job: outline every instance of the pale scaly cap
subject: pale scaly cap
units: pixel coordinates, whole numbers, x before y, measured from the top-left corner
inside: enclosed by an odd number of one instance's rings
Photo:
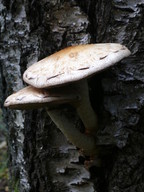
[[[81,98],[80,97],[73,88],[69,87],[69,88],[53,89],[49,90],[45,89],[41,89],[35,88],[31,86],[28,86],[9,96],[6,100],[4,104],[5,107],[8,107],[14,109],[32,109],[37,108],[50,106],[54,104],[62,104],[70,102],[77,101]]]
[[[66,48],[43,59],[29,67],[25,72],[23,76],[24,81],[29,84],[35,87],[40,88],[53,87],[58,86],[86,78],[109,67],[113,65],[124,58],[130,55],[130,51],[124,46],[116,43],[103,43],[101,44],[94,44],[82,45],[74,46]]]

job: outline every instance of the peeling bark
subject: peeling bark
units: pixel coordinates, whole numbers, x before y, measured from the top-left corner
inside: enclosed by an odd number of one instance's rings
[[[22,79],[22,75],[25,69],[33,63],[67,46],[75,44],[107,42],[117,42],[126,45],[132,52],[132,56],[124,60],[117,65],[106,71],[101,73],[89,80],[91,101],[94,108],[98,114],[99,124],[99,130],[97,138],[97,145],[99,149],[102,162],[102,167],[92,167],[88,172],[83,166],[84,159],[78,152],[64,137],[51,121],[44,110],[22,111],[14,111],[3,109],[6,124],[9,130],[8,140],[9,150],[9,163],[11,179],[11,187],[10,191],[14,191],[17,186],[19,192],[44,191],[50,192],[67,191],[76,192],[80,191],[115,192],[127,192],[134,191],[143,192],[144,188],[144,165],[143,160],[144,156],[143,152],[144,138],[144,69],[144,60],[143,51],[144,41],[143,37],[144,31],[144,4],[143,0],[136,1],[132,0],[125,1],[123,0],[93,0],[73,1],[62,0],[22,1],[0,0],[0,17],[1,35],[0,39],[1,43],[0,60],[0,84],[1,90],[0,97],[1,107],[6,96],[20,89],[25,85]],[[77,127],[83,128],[75,112],[71,108],[66,108]]]

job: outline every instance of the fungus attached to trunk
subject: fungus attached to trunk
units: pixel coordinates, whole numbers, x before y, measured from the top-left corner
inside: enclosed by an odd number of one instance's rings
[[[46,108],[48,114],[54,122],[56,125],[70,142],[77,147],[81,149],[85,155],[90,155],[95,153],[96,149],[95,141],[94,137],[86,135],[82,133],[75,127],[74,123],[69,120],[65,114],[64,116],[63,108],[58,106],[67,103],[75,102],[81,99],[80,98],[80,97],[71,86],[68,88],[54,89],[48,90],[44,89],[40,89],[29,86],[28,86],[13,94],[9,96],[6,100],[4,104],[4,106],[13,109],[23,110],[28,109],[32,109],[44,107]]]
[[[25,72],[23,76],[24,81],[33,86],[39,88],[47,88],[58,87],[63,86],[69,84],[74,84],[74,86],[78,88],[78,92],[80,93],[82,97],[81,101],[73,104],[74,107],[76,107],[78,114],[82,121],[85,127],[86,131],[90,134],[96,134],[97,128],[98,127],[97,122],[97,117],[90,103],[89,96],[87,81],[86,79],[91,76],[113,65],[118,62],[122,59],[130,55],[130,51],[124,46],[116,43],[104,43],[100,44],[95,44],[81,45],[69,47],[62,50],[34,64],[28,68]]]
[[[27,69],[24,74],[23,78],[25,82],[31,85],[8,97],[5,102],[5,106],[15,109],[30,109],[42,107],[46,107],[49,115],[54,122],[60,129],[64,134],[68,140],[83,151],[87,155],[93,155],[97,153],[96,151],[95,140],[93,135],[95,135],[98,127],[97,122],[97,117],[90,103],[88,86],[87,82],[87,78],[113,65],[118,62],[122,59],[130,55],[130,51],[124,46],[119,44],[113,43],[105,43],[101,44],[97,44],[81,45],[69,47],[58,52],[34,64]],[[85,127],[85,132],[89,133],[89,135],[80,132],[68,118],[63,113],[63,109],[57,105],[61,104],[65,104],[63,103],[68,103],[75,107],[79,116],[81,119]]]

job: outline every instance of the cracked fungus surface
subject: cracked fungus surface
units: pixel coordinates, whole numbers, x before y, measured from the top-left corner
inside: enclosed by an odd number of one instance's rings
[[[105,44],[94,44],[82,45],[74,46],[66,48],[43,59],[29,67],[25,72],[23,77],[25,82],[29,84],[39,88],[52,87],[64,84],[82,79],[92,75],[114,64],[124,58],[130,55],[130,51],[124,46],[119,44],[113,43],[107,43]]]

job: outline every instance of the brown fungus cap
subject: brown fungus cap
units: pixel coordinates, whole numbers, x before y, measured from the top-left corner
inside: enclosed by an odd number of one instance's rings
[[[56,104],[61,104],[70,102],[77,101],[80,99],[79,95],[75,93],[75,91],[70,87],[66,89],[64,88],[54,90],[56,89],[53,89],[49,90],[45,89],[41,89],[35,88],[31,86],[28,86],[9,96],[6,100],[4,104],[5,107],[8,107],[14,109],[20,109],[18,110],[25,109],[32,109],[50,106]]]
[[[74,46],[66,48],[43,59],[29,67],[25,72],[23,76],[24,81],[33,86],[39,88],[53,87],[65,84],[83,79],[88,77],[113,65],[124,58],[130,55],[130,51],[124,46],[116,43],[104,43],[100,44],[94,44],[82,45]]]

